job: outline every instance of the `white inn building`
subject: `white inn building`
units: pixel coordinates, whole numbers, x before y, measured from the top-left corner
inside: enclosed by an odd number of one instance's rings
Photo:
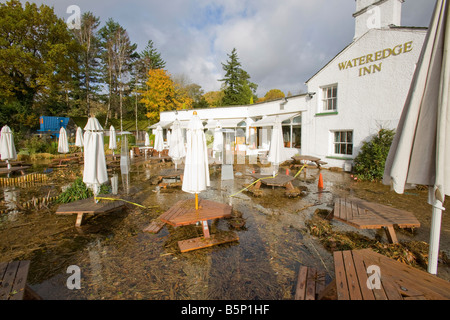
[[[364,141],[369,141],[381,128],[395,129],[399,121],[426,35],[427,28],[401,27],[401,7],[404,0],[356,0],[355,25],[355,33],[354,40],[306,82],[308,93],[274,101],[250,105],[196,110],[200,118],[204,120],[205,129],[213,131],[218,121],[222,127],[234,130],[237,137],[236,144],[245,144],[240,150],[246,149],[249,154],[269,149],[271,129],[277,115],[283,123],[283,133],[287,159],[296,154],[315,156],[328,163],[327,167],[338,167],[348,170],[361,148]],[[152,127],[159,125],[168,130],[176,118],[186,125],[192,116],[192,110],[165,112],[160,113],[160,122]]]

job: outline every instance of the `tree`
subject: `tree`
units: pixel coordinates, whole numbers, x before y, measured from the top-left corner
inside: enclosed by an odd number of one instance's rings
[[[204,92],[200,85],[191,82],[191,80],[184,74],[178,74],[180,75],[173,76],[172,79],[174,82],[176,88],[180,91],[185,91],[185,95],[189,96],[192,100],[192,108],[208,108],[209,104],[203,96]]]
[[[281,90],[277,89],[272,89],[268,91],[263,98],[258,99],[257,102],[261,102],[275,100],[280,99],[285,97],[285,95]]]
[[[115,96],[114,92],[116,91],[117,87],[117,82],[115,70],[114,34],[120,25],[110,18],[106,23],[104,27],[101,28],[99,32],[102,49],[103,49],[101,57],[103,68],[103,82],[107,84],[108,88],[107,109],[105,121],[105,127],[107,127],[109,118],[111,118],[114,107],[113,104],[113,100]]]
[[[133,81],[135,97],[135,118],[136,130],[138,133],[138,120],[140,112],[139,111],[139,94],[149,88],[146,88],[146,83],[148,79],[148,74],[149,70],[157,69],[161,69],[165,68],[166,62],[162,58],[160,53],[156,49],[152,40],[149,40],[147,45],[145,49],[138,55],[138,59],[135,61],[133,69],[133,75],[134,79]]]
[[[209,106],[213,108],[221,106],[222,101],[224,96],[224,92],[222,91],[211,91],[204,94],[203,97],[205,99]]]
[[[50,98],[59,102],[60,98],[67,89],[77,68],[77,57],[79,50],[79,46],[69,31],[65,22],[56,16],[52,8],[43,4],[39,8],[36,4],[27,2],[23,7],[19,0],[12,0],[0,5],[0,104],[5,105],[21,105],[20,113],[9,108],[0,107],[1,113],[5,109],[13,113],[9,119],[12,125],[16,129],[22,128],[23,120],[31,116],[37,117],[41,113],[45,113]]]
[[[86,103],[86,115],[90,117],[91,109],[91,95],[96,93],[99,88],[96,84],[99,80],[100,66],[99,61],[101,50],[101,44],[96,31],[100,23],[99,18],[94,16],[91,12],[88,12],[83,14],[81,21],[81,29],[74,29],[74,34],[82,48],[79,65],[80,69],[81,86],[84,87],[84,96]]]
[[[222,66],[225,72],[224,78],[219,80],[224,83],[224,96],[222,102],[223,105],[248,105],[250,102],[253,95],[256,91],[257,85],[249,81],[250,77],[246,71],[242,69],[238,58],[236,49],[234,48],[229,56],[228,54],[229,59],[226,64],[222,63]]]
[[[119,87],[119,93],[120,97],[119,101],[120,105],[120,114],[121,132],[123,129],[123,100],[124,88],[125,84],[124,79],[128,76],[131,69],[132,63],[134,59],[136,59],[137,55],[135,51],[137,47],[136,43],[132,45],[127,32],[123,27],[119,27],[115,35],[115,46],[117,51],[115,56],[116,60],[116,68],[117,76]]]
[[[142,94],[142,102],[146,105],[147,111],[147,117],[154,123],[159,121],[159,116],[160,112],[174,110],[178,110],[190,108],[192,105],[192,99],[187,96],[182,90],[178,90],[170,76],[164,69],[152,69],[148,71],[147,89]]]
[[[147,45],[145,49],[139,54],[139,58],[136,62],[136,67],[138,75],[138,79],[143,80],[144,84],[147,81],[148,71],[154,69],[164,69],[167,63],[161,58],[161,54],[154,48],[154,44],[152,40],[149,40]]]
[[[114,94],[119,95],[119,102],[118,111],[120,115],[121,130],[123,130],[123,99],[125,88],[129,88],[129,83],[130,77],[131,67],[133,62],[137,57],[137,53],[135,52],[137,45],[131,43],[130,39],[126,30],[112,19],[109,19],[104,27],[100,31],[104,53],[102,57],[105,66],[104,71],[104,78],[109,87],[108,109],[105,122],[105,127],[106,127],[114,105],[112,103]]]

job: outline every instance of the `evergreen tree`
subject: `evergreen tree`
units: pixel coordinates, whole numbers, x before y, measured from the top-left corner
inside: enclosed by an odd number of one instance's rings
[[[147,45],[145,49],[139,54],[139,58],[137,62],[137,68],[140,74],[140,79],[144,80],[144,83],[148,78],[148,74],[149,70],[160,69],[164,69],[167,63],[161,58],[161,54],[154,48],[154,44],[152,40],[149,40]]]
[[[238,58],[236,49],[234,48],[229,56],[228,54],[229,59],[226,64],[222,63],[222,66],[225,72],[224,78],[219,80],[224,83],[224,96],[222,100],[222,105],[248,105],[257,89],[257,85],[249,81],[250,75],[246,71],[242,69]]]

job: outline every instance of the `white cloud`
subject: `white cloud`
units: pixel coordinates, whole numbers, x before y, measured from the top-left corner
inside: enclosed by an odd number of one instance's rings
[[[167,63],[167,69],[172,74],[183,74],[202,87],[204,91],[218,90],[222,82],[216,81],[223,76],[222,64],[233,48],[237,49],[242,66],[251,75],[251,80],[259,85],[259,97],[274,88],[297,93],[305,81],[317,71],[348,44],[352,40],[354,33],[354,21],[352,15],[355,9],[355,0],[172,0],[168,1],[154,0],[133,0],[124,2],[117,0],[36,0],[37,3],[44,3],[54,7],[58,15],[64,18],[68,17],[66,10],[68,6],[74,4],[79,6],[83,12],[90,11],[101,18],[103,24],[110,16],[127,29],[132,41],[138,44],[138,51],[143,50],[149,40],[153,40],[162,57]],[[403,24],[411,26],[427,26],[434,6],[430,1],[416,0],[406,0],[403,6]]]

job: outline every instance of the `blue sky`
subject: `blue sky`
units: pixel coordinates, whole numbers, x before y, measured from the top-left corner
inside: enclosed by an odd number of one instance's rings
[[[174,75],[181,75],[200,85],[205,92],[220,89],[223,72],[221,64],[227,60],[227,55],[236,47],[243,68],[250,74],[252,81],[259,85],[258,96],[263,96],[269,89],[278,89],[296,94],[305,88],[303,83],[353,40],[355,0],[166,0],[133,0],[129,1],[109,0],[34,0],[38,4],[42,3],[54,7],[56,14],[66,20],[70,15],[66,9],[71,5],[78,5],[82,12],[90,11],[100,18],[103,25],[108,18],[112,18],[126,28],[132,41],[138,44],[138,51],[143,51],[149,39],[153,41],[166,63],[167,70]],[[402,25],[407,26],[427,27],[430,21],[435,2],[434,0],[406,0],[403,5],[402,18]]]

